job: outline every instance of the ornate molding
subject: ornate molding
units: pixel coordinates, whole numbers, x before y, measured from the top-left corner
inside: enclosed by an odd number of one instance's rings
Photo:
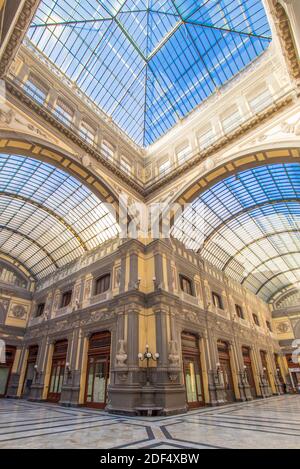
[[[136,179],[127,175],[121,170],[119,165],[112,163],[93,147],[87,143],[73,130],[59,121],[52,112],[34,102],[25,92],[10,79],[5,79],[6,87],[8,92],[36,114],[44,119],[48,123],[68,138],[105,167],[120,180],[126,184],[137,193],[143,195],[144,191],[143,186],[136,182]]]
[[[297,86],[300,87],[300,64],[295,47],[293,36],[290,25],[289,19],[285,10],[281,3],[277,0],[273,0],[273,4],[272,13],[275,19],[275,23],[280,41],[283,49],[286,62],[289,71],[292,77],[296,82]]]
[[[153,196],[155,192],[177,179],[186,174],[187,171],[194,168],[204,161],[208,157],[212,156],[217,152],[224,149],[235,142],[239,138],[254,130],[285,108],[293,101],[294,97],[292,93],[290,95],[279,99],[269,107],[261,111],[256,115],[247,121],[243,123],[235,130],[225,136],[222,137],[217,141],[205,150],[198,153],[192,158],[161,179],[156,182],[154,181],[148,181],[144,192],[145,197],[149,196]]]
[[[0,63],[0,79],[7,73],[8,69],[14,58],[20,45],[22,40],[26,33],[29,25],[40,2],[40,0],[26,0],[20,13],[12,33],[11,34],[9,40],[1,58]]]

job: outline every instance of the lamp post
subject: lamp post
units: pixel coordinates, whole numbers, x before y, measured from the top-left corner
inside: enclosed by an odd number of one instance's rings
[[[145,348],[145,352],[143,353],[140,352],[138,355],[139,360],[142,361],[146,360],[146,386],[150,386],[150,382],[149,365],[150,360],[156,361],[158,360],[160,355],[159,354],[158,352],[153,353],[149,351],[149,345],[146,345]]]

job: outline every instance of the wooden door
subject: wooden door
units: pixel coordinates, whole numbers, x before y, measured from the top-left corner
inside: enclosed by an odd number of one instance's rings
[[[92,336],[89,341],[88,360],[85,395],[85,405],[89,407],[100,408],[105,408],[107,401],[107,391],[109,382],[110,360],[110,356],[111,336],[109,332],[105,331],[106,332],[97,333]]]
[[[15,356],[16,351],[16,347],[10,346],[6,346],[6,362],[4,363],[0,363],[0,397],[4,397],[6,395],[13,364]]]
[[[265,378],[270,386],[269,372],[268,368],[266,352],[264,351],[260,351],[261,360],[263,369],[263,373]]]
[[[225,396],[227,402],[235,402],[235,395],[233,382],[231,365],[228,344],[222,341],[218,341],[218,351],[220,367],[220,371],[222,372],[224,383]]]
[[[55,403],[59,402],[61,395],[61,391],[64,379],[66,359],[67,355],[68,342],[67,340],[57,341],[54,347],[52,362],[51,375],[47,401]]]
[[[199,346],[198,345],[198,337],[188,333],[183,333],[181,338],[182,346],[183,372],[186,391],[186,400],[189,408],[194,408],[205,405],[204,398],[203,388],[201,367]]]
[[[254,377],[252,363],[250,352],[250,349],[247,347],[243,347],[242,349],[244,364],[248,382],[250,387],[251,397],[256,398],[257,397]]]
[[[30,394],[31,388],[32,385],[34,380],[35,374],[35,367],[37,359],[38,351],[38,347],[39,346],[35,345],[29,347],[27,364],[24,382],[23,387],[22,397],[24,398],[28,398]]]

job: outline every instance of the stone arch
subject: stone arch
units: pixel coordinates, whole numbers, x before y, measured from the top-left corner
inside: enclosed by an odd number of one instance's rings
[[[202,174],[197,176],[191,181],[190,181],[183,187],[181,192],[174,198],[173,202],[182,206],[185,204],[192,203],[200,194],[220,181],[240,172],[254,167],[281,163],[296,162],[300,163],[300,147],[298,142],[298,145],[292,146],[282,146],[280,145],[270,148],[270,144],[267,146],[256,147],[255,151],[240,152],[232,156],[224,162],[214,165],[212,161],[207,159],[201,164]],[[208,163],[211,161],[211,165]]]
[[[108,183],[92,172],[90,168],[81,163],[72,155],[65,150],[60,149],[55,145],[35,137],[24,135],[16,135],[11,132],[0,132],[0,152],[10,154],[17,154],[28,157],[48,163],[66,172],[87,186],[94,194],[98,196],[101,201],[112,206],[118,219],[119,213],[118,206],[118,196]]]

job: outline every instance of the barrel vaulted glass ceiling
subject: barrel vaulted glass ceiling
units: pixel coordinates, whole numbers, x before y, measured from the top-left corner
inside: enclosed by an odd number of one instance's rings
[[[61,267],[110,238],[115,237],[120,230],[113,217],[103,203],[86,187],[73,177],[53,166],[31,158],[20,156],[0,154],[0,250],[7,254],[11,254],[28,268],[34,277],[39,279]]]
[[[152,143],[257,57],[267,48],[272,39],[262,0],[56,0],[42,0],[28,33],[29,40],[41,51],[128,134],[137,143],[144,146]]]
[[[189,247],[200,251],[203,257],[222,270],[226,274],[244,285],[267,301],[271,300],[272,296],[285,288],[292,286],[300,289],[300,163],[288,163],[263,166],[241,172],[218,183],[201,194],[184,213],[173,228],[173,235],[181,240]],[[201,215],[205,220],[200,232],[194,225],[202,226],[195,222]],[[199,242],[203,235],[204,242]]]

